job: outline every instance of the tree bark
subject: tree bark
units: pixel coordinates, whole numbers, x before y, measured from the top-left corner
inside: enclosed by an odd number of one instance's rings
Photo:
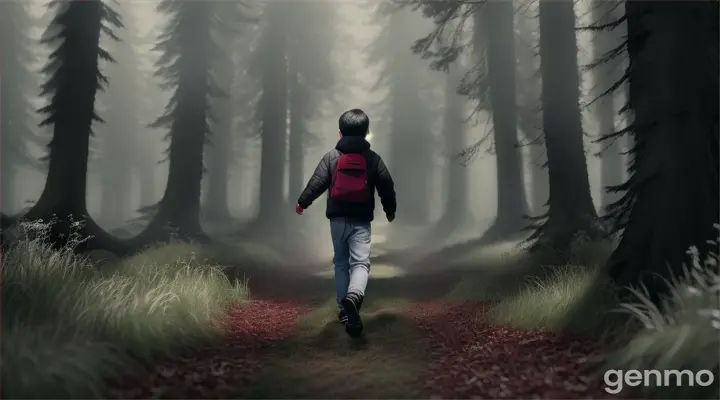
[[[513,2],[497,0],[489,0],[484,7],[476,11],[476,23],[484,28],[488,39],[487,57],[493,125],[493,133],[497,170],[497,212],[495,221],[485,234],[483,239],[494,241],[518,232],[526,226],[527,204],[521,155],[518,144],[516,86],[516,67]]]
[[[66,74],[57,86],[47,111],[52,114],[45,122],[53,124],[53,136],[49,145],[48,170],[45,185],[39,199],[23,218],[30,220],[53,221],[49,239],[57,247],[65,246],[73,232],[88,238],[77,250],[102,248],[119,253],[119,243],[99,227],[88,215],[86,202],[87,168],[91,127],[95,114],[95,97],[98,86],[99,50],[99,41],[103,16],[103,5],[101,1],[71,1],[56,21],[61,21],[65,40],[61,46],[63,51],[56,74]]]
[[[283,186],[287,156],[287,70],[285,16],[282,3],[273,3],[268,6],[267,25],[264,40],[262,44],[262,87],[263,93],[260,105],[261,109],[262,127],[260,190],[260,204],[258,216],[258,222],[271,225],[278,221],[280,215],[285,206]]]
[[[530,200],[533,216],[540,216],[547,212],[547,203],[549,195],[549,179],[547,165],[546,148],[544,140],[539,116],[535,117],[534,113],[526,115],[520,115],[518,120],[520,127],[525,135],[529,152],[529,156],[531,188]]]
[[[598,128],[597,137],[612,134],[615,130],[615,118],[617,113],[614,105],[616,97],[614,91],[603,95],[620,77],[621,63],[619,57],[612,59],[606,57],[621,43],[620,26],[610,31],[606,30],[596,31],[593,41],[594,57],[595,62],[603,61],[594,68],[595,96],[603,96],[595,101],[595,114]],[[603,189],[601,197],[601,214],[612,203],[619,198],[619,194],[608,191],[606,187],[619,185],[622,181],[623,169],[623,161],[621,144],[620,140],[611,140],[600,143],[603,148],[601,155],[601,185]],[[618,16],[615,10],[617,3],[600,0],[594,0],[592,5],[593,15],[593,20],[596,25],[606,25],[615,22]]]
[[[228,203],[229,170],[234,154],[233,130],[235,97],[233,91],[236,73],[236,67],[234,58],[230,56],[218,62],[214,69],[220,86],[225,92],[225,96],[212,99],[211,106],[215,113],[217,120],[213,123],[214,135],[207,144],[206,152],[210,156],[207,163],[208,167],[203,216],[206,221],[213,223],[229,223],[232,218]],[[227,43],[220,44],[224,51],[231,52],[235,44],[234,37],[230,37]]]
[[[468,168],[460,162],[457,156],[466,146],[465,135],[465,128],[463,114],[463,100],[457,93],[457,88],[461,80],[461,71],[457,65],[450,65],[446,78],[445,93],[445,102],[443,128],[443,135],[445,139],[446,151],[448,158],[447,174],[446,178],[448,183],[447,200],[443,217],[439,220],[444,228],[439,231],[446,232],[460,228],[470,215],[469,209],[468,182]]]
[[[209,44],[212,40],[211,25],[214,18],[212,4],[204,2],[186,3],[177,11],[181,24],[174,28],[179,31],[192,30],[194,40],[187,40],[184,35],[177,34],[177,42],[180,47],[177,67],[178,71],[174,110],[166,115],[171,120],[168,159],[169,166],[167,184],[162,198],[158,204],[157,212],[144,232],[137,236],[139,240],[161,241],[171,237],[195,240],[203,240],[208,239],[201,228],[200,214],[201,185],[204,167],[203,160],[206,137],[208,133],[208,113],[210,105],[210,53]]]
[[[549,187],[549,207],[547,220],[536,232],[534,237],[538,239],[537,245],[552,248],[564,254],[578,234],[594,238],[601,236],[601,232],[592,200],[583,145],[583,135],[579,105],[579,78],[573,2],[549,0],[540,0],[539,5],[540,39],[540,48],[542,84],[543,118],[548,165]]]
[[[626,3],[628,34],[630,105],[634,113],[634,160],[621,213],[628,213],[622,240],[610,259],[610,274],[620,285],[645,284],[657,303],[667,288],[658,278],[680,273],[689,246],[696,246],[702,258],[710,250],[717,252],[717,245],[710,245],[706,241],[717,237],[717,230],[712,226],[719,222],[718,165],[718,67],[718,2],[644,2],[631,0]]]
[[[205,192],[204,217],[208,222],[219,223],[227,223],[231,218],[228,202],[229,169],[232,145],[231,128],[232,114],[224,114],[226,121],[222,121],[218,126],[212,141],[208,146],[208,154],[207,189]],[[220,101],[228,101],[226,98]]]

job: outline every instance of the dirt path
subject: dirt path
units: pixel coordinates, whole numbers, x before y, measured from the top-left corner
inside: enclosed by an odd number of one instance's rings
[[[226,340],[221,344],[191,352],[182,357],[168,360],[137,376],[129,376],[109,393],[109,398],[126,399],[165,398],[170,399],[205,398],[237,398],[239,393],[247,386],[249,380],[260,371],[270,350],[281,340],[290,336],[295,329],[297,318],[307,309],[295,303],[257,300],[241,307],[234,307],[229,311],[227,324],[228,334]]]
[[[333,301],[318,302],[332,296],[332,280],[315,277],[299,279],[275,276],[251,280],[251,292],[256,299],[246,306],[233,309],[229,316],[228,338],[222,345],[200,350],[179,359],[169,360],[143,376],[128,379],[111,396],[115,398],[486,398],[595,398],[608,396],[584,374],[588,360],[599,347],[590,340],[545,332],[527,332],[490,325],[483,321],[483,304],[452,304],[436,300],[450,289],[457,278],[431,276],[376,280],[371,283],[373,294],[362,307],[366,334],[362,340],[351,340],[337,321]],[[294,298],[290,301],[277,299]]]
[[[585,398],[604,398],[609,395],[600,387],[599,382],[591,380],[587,372],[589,359],[601,349],[596,341],[569,335],[538,331],[525,331],[487,324],[483,314],[485,310],[482,304],[459,304],[423,303],[416,305],[413,316],[431,349],[431,361],[423,388],[428,397],[439,398],[535,398],[558,399]]]

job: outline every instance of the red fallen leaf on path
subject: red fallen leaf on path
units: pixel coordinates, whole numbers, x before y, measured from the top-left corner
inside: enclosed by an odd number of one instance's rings
[[[305,310],[296,303],[257,300],[242,306],[229,307],[226,317],[221,321],[227,329],[227,336],[223,343],[205,348],[161,363],[149,371],[124,378],[119,385],[110,391],[108,398],[138,399],[147,398],[218,398],[236,396],[254,373],[259,371],[263,364],[265,355],[274,342],[288,337],[294,330],[298,316]]]
[[[417,326],[425,333],[430,349],[432,361],[423,385],[431,398],[575,398],[602,398],[608,395],[600,388],[600,382],[592,380],[585,371],[587,360],[602,348],[601,344],[587,338],[546,331],[523,331],[505,326],[492,326],[481,318],[487,309],[485,305],[467,303],[459,304],[424,303],[416,306],[413,318]]]

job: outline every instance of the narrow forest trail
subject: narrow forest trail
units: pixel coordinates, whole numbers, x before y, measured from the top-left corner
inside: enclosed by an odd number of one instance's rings
[[[187,353],[185,357],[169,360],[144,373],[129,377],[109,395],[114,398],[516,398],[595,398],[608,396],[597,382],[591,382],[586,373],[589,359],[600,349],[597,343],[589,339],[542,331],[531,332],[487,324],[483,315],[488,304],[446,302],[443,297],[459,279],[458,275],[434,273],[399,276],[374,276],[370,283],[368,299],[363,308],[365,331],[363,338],[351,340],[337,320],[331,299],[333,286],[330,274],[275,273],[250,277],[252,302],[228,311],[228,338],[220,345]]]

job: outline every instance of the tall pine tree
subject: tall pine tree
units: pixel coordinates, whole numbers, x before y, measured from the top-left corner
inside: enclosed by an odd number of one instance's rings
[[[635,143],[631,151],[630,178],[617,189],[628,190],[609,210],[623,232],[621,241],[610,258],[610,274],[620,286],[645,284],[657,305],[668,289],[665,279],[680,275],[690,246],[695,246],[701,261],[709,254],[717,254],[717,245],[707,241],[717,237],[720,196],[718,190],[719,160],[719,115],[720,103],[718,94],[719,42],[719,7],[717,2],[649,2],[633,0],[626,2],[628,67],[623,78],[629,81],[629,107],[634,115],[634,122],[629,128]]]
[[[108,80],[100,71],[100,61],[114,61],[109,53],[100,46],[100,35],[104,33],[114,38],[113,28],[122,26],[121,17],[101,0],[71,0],[50,2],[50,6],[56,13],[43,38],[43,44],[56,45],[44,70],[49,76],[43,87],[42,94],[50,97],[49,104],[39,111],[46,116],[40,125],[53,127],[53,135],[48,147],[48,173],[45,186],[39,199],[24,217],[30,220],[42,219],[54,221],[49,239],[57,246],[62,246],[67,242],[69,230],[77,226],[73,221],[83,223],[80,234],[90,238],[82,244],[82,248],[104,248],[110,250],[119,250],[112,237],[100,229],[88,215],[86,200],[88,151],[93,122],[102,120],[95,114],[95,101],[97,92]]]
[[[545,218],[539,220],[532,238],[537,239],[535,248],[548,247],[565,255],[574,240],[581,236],[592,239],[602,236],[602,230],[599,225],[590,192],[590,187],[583,144],[583,134],[579,101],[579,83],[578,54],[575,29],[576,19],[573,2],[539,0],[540,48],[544,137],[548,163],[549,185],[548,211]]]
[[[193,1],[163,0],[156,9],[167,15],[169,21],[155,48],[163,53],[157,63],[158,69],[157,74],[164,79],[163,89],[173,89],[174,92],[163,113],[152,126],[169,128],[167,136],[169,140],[168,156],[169,170],[166,188],[155,214],[148,227],[137,239],[141,242],[167,239],[171,237],[202,240],[206,238],[200,224],[201,183],[204,169],[203,160],[205,144],[211,134],[211,128],[214,117],[211,107],[213,99],[226,95],[216,83],[214,67],[223,54],[215,38],[225,20],[221,15],[221,1]]]

